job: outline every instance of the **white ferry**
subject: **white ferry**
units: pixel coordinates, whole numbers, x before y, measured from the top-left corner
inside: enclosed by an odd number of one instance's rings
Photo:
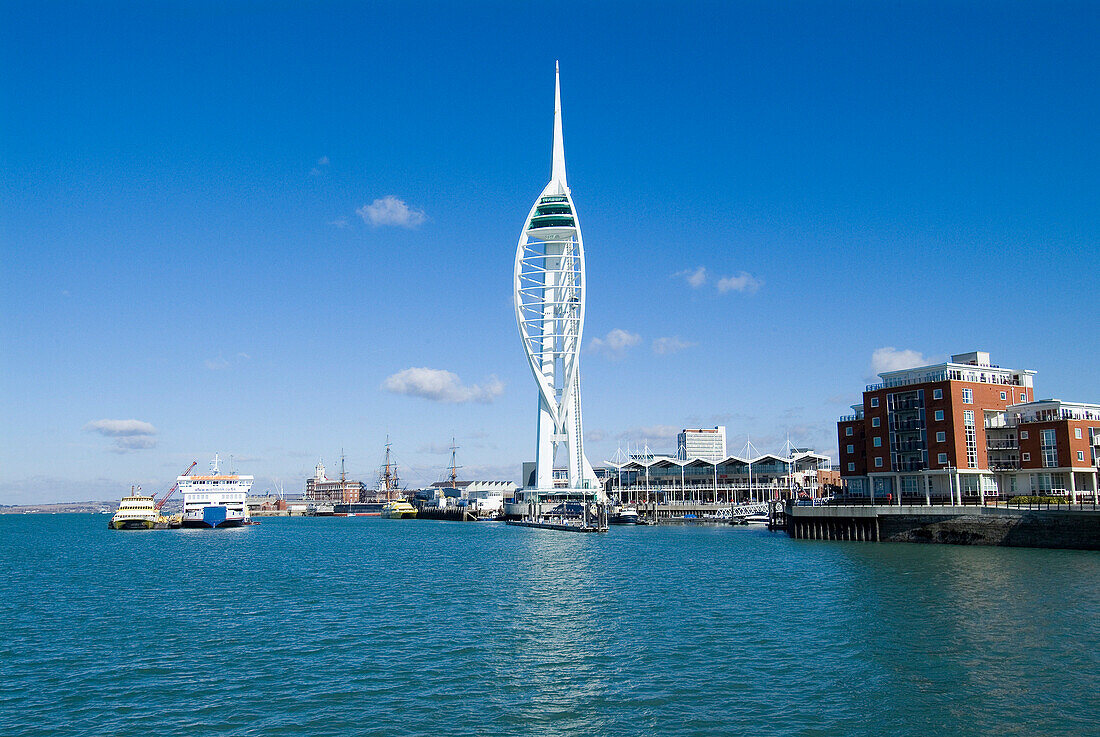
[[[255,478],[250,475],[239,475],[235,473],[222,474],[219,469],[220,458],[215,454],[209,475],[184,475],[176,478],[184,501],[182,526],[186,528],[216,528],[241,526],[250,523],[246,502],[246,498]]]

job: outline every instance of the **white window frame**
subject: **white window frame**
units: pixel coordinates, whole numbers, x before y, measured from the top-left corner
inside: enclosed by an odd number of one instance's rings
[[[1082,437],[1082,431],[1080,427],[1074,429],[1075,435],[1075,439],[1081,439]]]
[[[933,390],[933,400],[939,400],[943,398],[943,390],[938,388]]]
[[[854,446],[853,444],[849,444],[845,447],[847,448],[846,452],[849,454],[854,454]]]
[[[883,466],[883,458],[881,457],[876,457],[875,460],[875,464],[874,464],[876,468],[882,468]]]
[[[882,438],[880,437],[874,437],[873,440],[873,446],[876,447],[882,447]]]
[[[1030,460],[1030,453],[1028,452],[1023,452],[1021,457],[1023,462],[1024,461],[1029,462]]]
[[[1029,432],[1026,430],[1021,430],[1020,433],[1020,438],[1021,440],[1025,440],[1029,439]]]
[[[944,421],[944,410],[936,410],[934,415],[935,421]]]
[[[880,407],[879,406],[879,398],[877,397],[872,397],[870,400],[870,406],[874,408]]]
[[[853,427],[849,426],[845,428],[845,436],[850,438],[853,434]]]
[[[849,462],[847,466],[849,472],[854,472],[855,470],[855,463],[853,462]]]
[[[1084,452],[1078,449],[1077,454],[1077,460],[1083,462],[1084,460]]]
[[[872,427],[876,427],[874,428],[880,427],[881,423],[881,418],[877,417],[873,417],[875,418],[872,418]]]
[[[1003,391],[1001,392],[1000,393],[1000,399],[1003,400],[1007,400],[1007,393]]]
[[[945,466],[948,462],[948,454],[944,452],[940,452],[937,457],[937,463]]]
[[[946,442],[946,435],[945,431],[937,431],[936,436],[936,442],[941,443]]]
[[[973,404],[973,390],[967,387],[962,389],[962,403],[967,404]]]

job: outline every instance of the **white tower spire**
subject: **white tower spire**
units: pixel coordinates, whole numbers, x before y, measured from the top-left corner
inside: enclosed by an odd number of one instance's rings
[[[551,182],[560,184],[559,193],[563,194],[568,191],[566,176],[562,123],[560,91],[560,77],[558,67],[558,62],[555,62],[555,99],[553,153]]]
[[[568,489],[587,489],[598,495],[600,486],[584,453],[579,384],[579,358],[584,322],[586,282],[582,234],[566,179],[560,103],[560,82],[556,64],[553,160],[551,179],[531,209],[519,238],[514,267],[514,302],[517,321],[526,354],[539,390],[539,402],[536,459],[536,489],[553,490],[555,455],[560,447],[565,451]]]

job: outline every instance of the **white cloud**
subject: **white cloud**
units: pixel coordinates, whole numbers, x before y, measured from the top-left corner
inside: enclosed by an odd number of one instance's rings
[[[341,216],[327,223],[339,229],[344,229],[349,227],[350,223],[347,217]]]
[[[156,446],[156,441],[153,437],[157,431],[152,424],[134,419],[124,420],[103,419],[86,423],[83,428],[86,432],[94,432],[100,435],[114,439],[113,452],[123,453],[152,448]]]
[[[240,363],[250,359],[249,354],[242,352],[238,352],[233,359],[228,359],[220,355],[214,358],[205,359],[204,364],[206,368],[213,371],[224,370],[229,368],[235,363]]]
[[[484,384],[463,384],[459,377],[450,371],[423,367],[411,367],[403,370],[388,377],[382,384],[383,389],[392,393],[419,397],[444,403],[491,402],[503,393],[504,384],[493,375]]]
[[[906,369],[926,365],[932,362],[916,350],[899,350],[893,347],[883,347],[875,350],[872,355],[872,371],[876,374]]]
[[[415,228],[426,220],[426,214],[420,210],[412,209],[402,200],[393,195],[389,195],[383,198],[374,200],[370,205],[365,205],[357,209],[356,213],[366,222],[373,226],[395,226],[407,228]]]
[[[144,436],[138,436],[136,437],[121,437],[116,439],[113,451],[117,453],[125,453],[133,451],[149,449],[156,447],[156,439]]]
[[[602,353],[612,358],[620,358],[631,348],[641,343],[641,336],[622,329],[612,329],[604,338],[594,338],[589,341],[589,351]]]
[[[318,159],[315,167],[310,170],[310,176],[319,176],[323,171],[323,167],[327,167],[330,162],[328,156],[323,156]]]
[[[697,343],[684,340],[675,335],[670,337],[660,337],[653,340],[652,349],[655,354],[661,355],[665,355],[677,352],[697,345]]]
[[[645,426],[630,428],[619,433],[616,438],[623,440],[674,440],[682,428],[678,426],[666,425],[650,425]]]
[[[695,269],[690,269],[678,272],[672,275],[675,277],[682,277],[693,288],[699,288],[705,284],[707,280],[707,272],[705,267],[700,266]]]
[[[758,279],[747,272],[743,271],[733,276],[725,277],[720,278],[717,282],[717,288],[720,293],[725,293],[731,291],[735,291],[743,293],[754,293],[764,284]]]
[[[89,422],[82,428],[86,431],[93,432],[109,437],[127,437],[156,435],[156,429],[152,424],[134,419],[122,420],[103,419],[96,421]]]

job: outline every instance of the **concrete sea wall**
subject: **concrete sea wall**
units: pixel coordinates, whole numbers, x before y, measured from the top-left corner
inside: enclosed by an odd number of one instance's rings
[[[791,538],[800,539],[911,542],[1100,550],[1100,510],[1019,510],[1000,507],[967,507],[963,506],[931,507],[910,506],[886,507],[853,506],[805,507],[789,506],[786,511],[786,530]]]

